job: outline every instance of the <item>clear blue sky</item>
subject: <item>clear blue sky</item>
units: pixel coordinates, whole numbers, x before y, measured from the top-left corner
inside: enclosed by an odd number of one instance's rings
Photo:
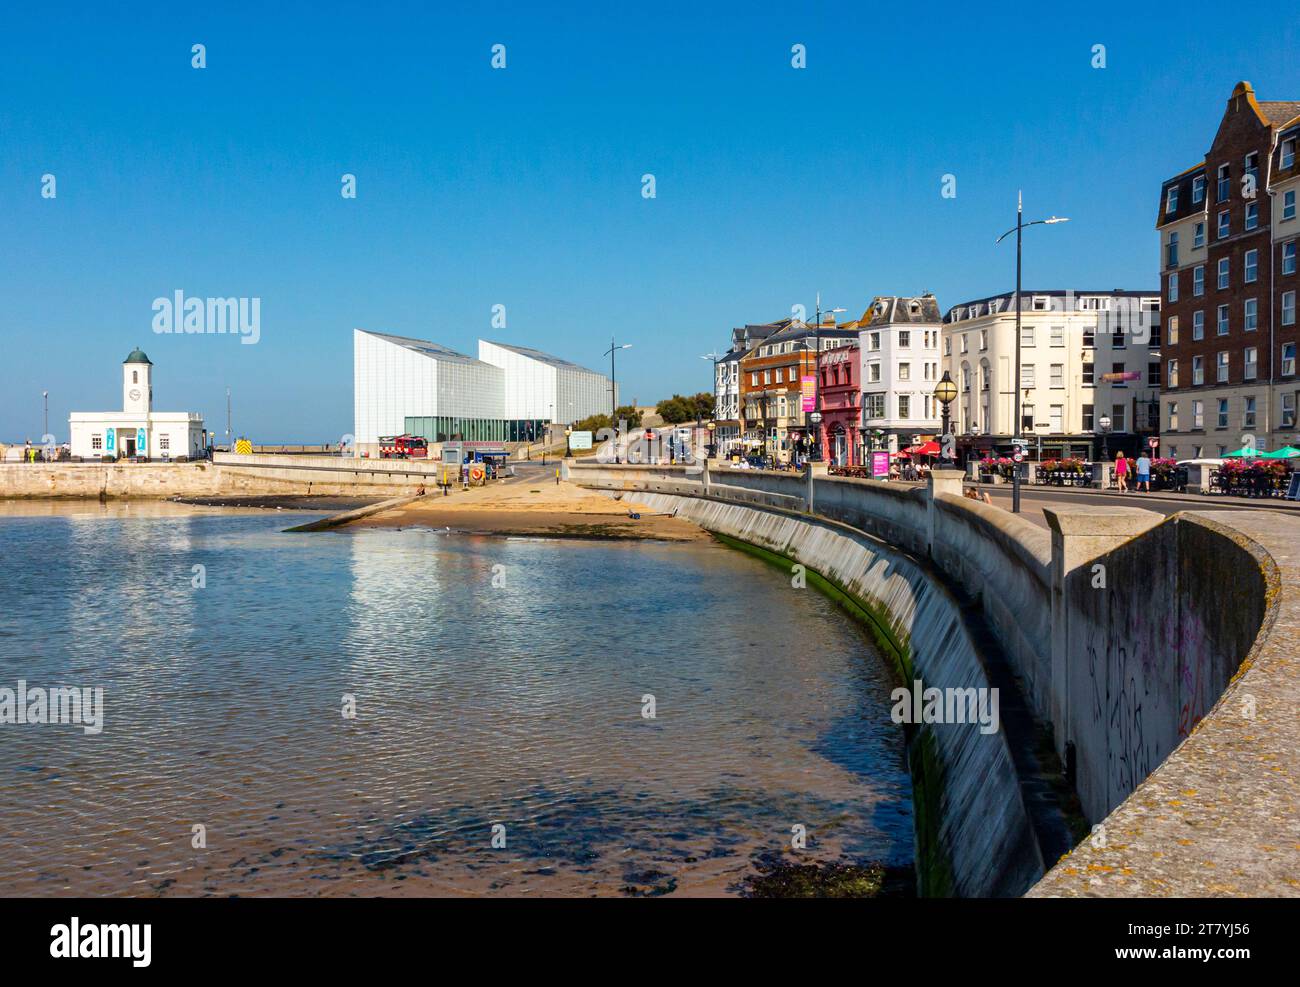
[[[69,411],[119,408],[119,361],[138,343],[156,363],[155,407],[203,412],[213,428],[224,429],[225,386],[234,389],[235,429],[257,441],[334,441],[352,428],[352,328],[367,327],[432,339],[472,353],[479,335],[531,345],[599,369],[611,332],[634,346],[619,363],[624,396],[644,402],[709,386],[710,369],[698,355],[724,348],[732,325],[778,318],[815,296],[858,315],[873,294],[936,292],[942,307],[1011,287],[1015,251],[992,242],[1013,221],[1016,188],[1024,187],[1027,214],[1070,216],[1073,222],[1027,235],[1026,286],[1155,288],[1158,256],[1153,224],[1160,180],[1195,162],[1207,147],[1233,84],[1249,78],[1261,99],[1300,99],[1300,19],[1294,3],[1254,3],[1246,17],[1212,3],[1071,5],[932,2],[924,5],[778,4],[479,4],[469,13],[374,1],[361,4],[212,4],[201,14],[171,9],[9,4],[0,16],[0,222],[5,250],[0,268],[0,441],[40,436],[42,388],[61,440]],[[261,297],[261,341],[151,333],[152,300],[179,289],[190,295]],[[489,68],[492,44],[507,45],[507,69]],[[207,45],[207,69],[191,69],[191,44]],[[342,173],[357,175],[357,199],[339,196]],[[489,328],[495,303],[507,305],[507,330]],[[792,44],[807,45],[807,69],[790,67]],[[642,174],[656,175],[657,199],[641,198]],[[57,176],[57,199],[40,197],[44,173]],[[957,198],[940,197],[943,174],[957,176]],[[1107,68],[1090,67],[1092,45],[1106,45]]]

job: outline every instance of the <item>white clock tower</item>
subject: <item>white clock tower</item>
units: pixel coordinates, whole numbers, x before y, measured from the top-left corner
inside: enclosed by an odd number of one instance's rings
[[[71,455],[75,460],[101,462],[133,461],[138,460],[186,461],[204,457],[207,443],[202,415],[194,412],[158,412],[153,410],[152,377],[153,363],[143,351],[136,347],[122,362],[122,411],[72,412],[69,417]]]
[[[149,415],[152,405],[152,390],[151,381],[152,363],[144,352],[137,348],[128,355],[123,364],[123,413]]]

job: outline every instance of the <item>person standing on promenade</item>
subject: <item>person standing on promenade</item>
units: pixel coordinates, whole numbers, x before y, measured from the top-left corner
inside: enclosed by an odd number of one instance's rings
[[[1141,453],[1136,462],[1136,470],[1137,476],[1136,489],[1140,491],[1150,492],[1150,475],[1152,466],[1152,462],[1145,451]]]
[[[1122,451],[1117,454],[1115,462],[1115,475],[1117,488],[1119,492],[1127,492],[1128,461]]]

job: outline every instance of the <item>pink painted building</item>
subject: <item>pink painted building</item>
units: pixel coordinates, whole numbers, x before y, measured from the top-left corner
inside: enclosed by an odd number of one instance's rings
[[[819,440],[823,458],[832,465],[863,465],[864,459],[861,425],[861,354],[859,345],[854,343],[825,350],[820,355],[818,366],[818,409],[822,415]]]

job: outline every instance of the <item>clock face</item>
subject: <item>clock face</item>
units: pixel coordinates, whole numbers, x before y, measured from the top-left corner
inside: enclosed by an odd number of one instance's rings
[[[133,389],[129,393],[130,399],[134,401],[140,399],[141,393],[139,389]]]

